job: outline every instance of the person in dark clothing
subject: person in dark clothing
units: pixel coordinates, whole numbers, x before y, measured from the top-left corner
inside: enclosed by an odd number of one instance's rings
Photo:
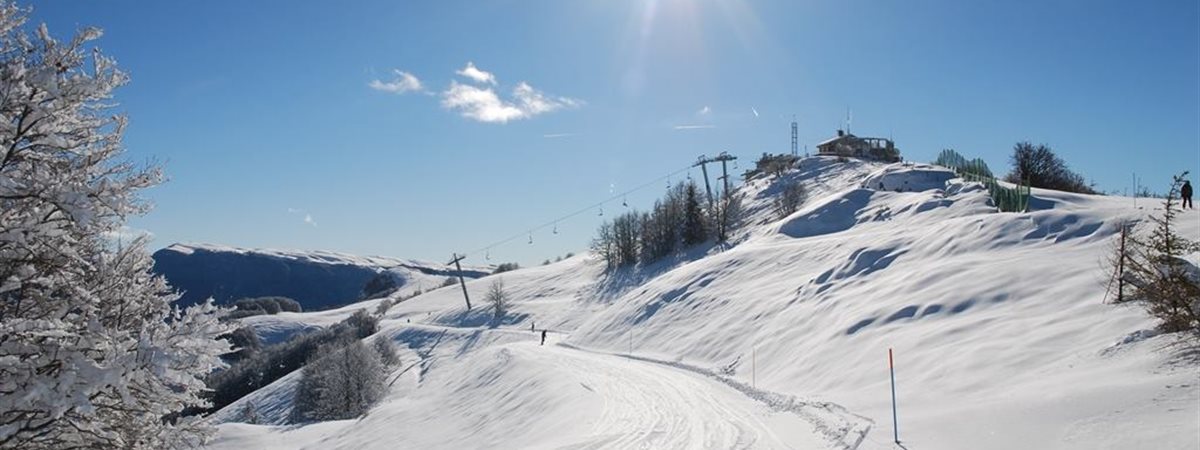
[[[539,345],[544,345],[546,339],[547,333],[547,331],[546,330],[542,330],[541,335],[541,344]]]
[[[1193,191],[1190,181],[1185,181],[1180,191],[1182,199],[1182,208],[1185,209],[1190,208],[1194,209],[1194,205],[1192,201]]]

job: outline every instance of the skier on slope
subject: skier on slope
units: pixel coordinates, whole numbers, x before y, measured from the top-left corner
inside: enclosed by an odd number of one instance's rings
[[[543,329],[541,333],[541,344],[539,345],[544,345],[547,335],[547,331]]]

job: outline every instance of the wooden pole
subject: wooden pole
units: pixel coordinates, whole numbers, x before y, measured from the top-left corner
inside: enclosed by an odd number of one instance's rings
[[[466,257],[464,256],[460,256],[455,253],[452,253],[452,261],[448,264],[454,264],[456,268],[457,273],[468,311],[472,308],[462,272],[460,261]]]

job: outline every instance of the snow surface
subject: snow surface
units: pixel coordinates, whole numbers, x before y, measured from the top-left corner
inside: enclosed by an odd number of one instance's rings
[[[1173,336],[1148,332],[1156,323],[1137,306],[1104,303],[1107,278],[1102,265],[1120,221],[1137,220],[1142,230],[1157,201],[1119,197],[1089,196],[1034,189],[1036,212],[996,213],[983,189],[933,166],[889,164],[808,158],[784,179],[807,182],[809,201],[785,219],[774,216],[771,194],[780,190],[780,181],[753,180],[743,187],[749,219],[734,245],[692,252],[648,267],[605,274],[603,263],[587,255],[500,275],[515,302],[504,324],[488,324],[489,310],[480,303],[494,276],[467,282],[475,308],[468,312],[458,287],[438,289],[391,307],[379,331],[408,349],[387,399],[360,420],[285,425],[294,377],[286,377],[250,396],[272,419],[266,426],[235,423],[239,401],[214,416],[221,429],[211,448],[894,448],[887,352],[894,348],[900,439],[906,449],[1021,448],[1200,448],[1200,351]],[[246,319],[255,327],[325,327],[362,308],[375,309],[376,299],[336,310]],[[1190,239],[1200,239],[1200,212],[1182,212],[1177,228]],[[530,325],[551,331],[544,347]],[[1185,258],[1200,265],[1200,253]]]

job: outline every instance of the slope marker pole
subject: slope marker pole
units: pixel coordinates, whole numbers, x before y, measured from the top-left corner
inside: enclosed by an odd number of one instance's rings
[[[891,380],[892,405],[893,419],[894,443],[899,444],[900,442],[898,436],[898,424],[896,404],[895,378],[894,373],[894,368],[893,351],[890,347],[888,352],[889,364],[889,368]]]

